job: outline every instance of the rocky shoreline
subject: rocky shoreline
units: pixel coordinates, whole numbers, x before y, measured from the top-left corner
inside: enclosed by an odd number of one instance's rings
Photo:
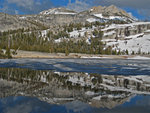
[[[47,53],[41,52],[29,51],[25,51],[19,50],[17,53],[17,55],[12,55],[12,56],[14,59],[19,58],[40,58],[38,59],[43,58],[57,58],[55,59],[60,58],[87,58],[102,59],[106,59],[104,58],[109,59],[150,59],[150,55],[140,55],[142,56],[136,55],[105,55],[95,54],[97,55],[91,54],[87,54],[75,53],[71,53],[67,56],[66,57],[65,53]]]

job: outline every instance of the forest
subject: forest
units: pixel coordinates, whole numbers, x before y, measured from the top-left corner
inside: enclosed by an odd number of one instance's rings
[[[103,36],[103,31],[102,33],[101,29],[94,29],[93,34],[94,37],[90,37],[90,44],[86,42],[86,32],[84,36],[79,36],[79,40],[73,40],[72,37],[69,36],[69,32],[71,32],[74,30],[80,30],[84,27],[87,29],[92,27],[93,26],[105,26],[105,23],[96,22],[94,23],[89,23],[83,24],[79,23],[75,24],[72,23],[68,25],[60,26],[62,27],[58,26],[59,30],[49,30],[46,35],[47,36],[42,36],[42,30],[37,29],[35,28],[27,29],[23,29],[11,30],[3,32],[0,32],[0,55],[3,59],[3,57],[11,58],[11,54],[17,54],[17,50],[35,51],[53,53],[64,53],[67,55],[69,55],[69,53],[77,53],[92,54],[96,54],[115,55],[128,54],[128,51],[122,52],[114,50],[112,50],[112,47],[106,47],[106,44],[101,41]],[[65,39],[58,43],[55,42],[56,39],[60,39],[58,38],[63,38]],[[2,50],[6,50],[6,52],[4,54]],[[12,50],[14,51],[9,51]]]

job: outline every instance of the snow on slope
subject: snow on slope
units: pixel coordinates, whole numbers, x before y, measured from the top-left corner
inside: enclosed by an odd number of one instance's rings
[[[90,18],[85,21],[92,23],[93,22],[99,21],[99,20],[94,18]]]
[[[86,32],[91,33],[94,29],[94,27],[91,29],[82,28],[82,30],[75,30],[69,33],[70,35],[70,37],[77,38],[79,38],[79,34],[81,37],[85,35]]]
[[[105,35],[103,36],[107,36],[112,35],[116,33],[115,31],[111,31],[103,34]]]
[[[45,15],[55,14],[58,15],[56,14],[61,15],[75,15],[76,13],[75,12],[67,11],[67,9],[61,8],[52,8],[54,9],[50,9],[45,11],[40,12],[40,14]]]
[[[146,25],[150,24],[150,22],[133,22],[135,23],[125,24],[113,24],[106,28],[101,31],[105,31],[113,29],[116,29],[128,27],[133,27],[139,25]]]
[[[24,20],[28,18],[24,16],[20,16],[22,17],[19,17],[19,19]]]
[[[55,12],[55,14],[61,14],[64,15],[62,14],[67,15],[75,15],[76,13],[64,12]]]
[[[100,18],[104,18],[102,14],[95,14],[93,15]]]
[[[47,34],[47,30],[43,30],[42,32],[41,30],[41,35],[42,37],[46,37]]]
[[[106,17],[101,14],[93,14],[95,17],[106,20],[117,20],[126,21],[130,20],[132,22],[138,21],[136,19],[132,18],[132,19],[128,17],[122,16],[110,16]],[[95,21],[97,21],[96,19]]]
[[[123,51],[129,50],[128,51],[130,55],[133,51],[136,53],[138,53],[140,51],[142,53],[149,53],[150,51],[150,34],[148,35],[140,34],[136,34],[138,35],[135,35],[131,36],[125,38],[129,40],[117,40],[119,41],[115,40],[116,41],[110,40],[110,42],[107,38],[108,43],[107,41],[107,46],[114,46],[113,49],[115,49]],[[142,35],[143,35],[145,36],[142,37],[138,37]],[[102,40],[105,41],[107,40]]]

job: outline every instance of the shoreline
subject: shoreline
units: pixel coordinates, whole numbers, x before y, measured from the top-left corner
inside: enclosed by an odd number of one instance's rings
[[[35,59],[33,58],[40,59],[64,59],[75,58],[84,59],[88,58],[99,59],[150,59],[150,55],[108,55],[92,54],[87,54],[75,53],[71,53],[67,56],[66,57],[65,53],[47,53],[43,52],[29,51],[25,51],[19,50],[17,53],[17,55],[12,55],[12,59],[24,58]]]

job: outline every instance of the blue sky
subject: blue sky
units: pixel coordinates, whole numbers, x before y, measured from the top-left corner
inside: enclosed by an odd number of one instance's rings
[[[92,7],[95,6],[99,5],[106,6],[112,5],[112,4],[127,11],[127,12],[131,12],[134,16],[140,19],[149,19],[150,15],[149,13],[150,11],[149,3],[150,5],[150,0],[0,0],[0,12],[3,12],[11,14],[35,14],[39,13],[39,12],[50,8],[59,7],[65,7],[72,8],[77,11],[82,11]],[[71,2],[69,5],[69,1]]]
[[[137,10],[129,7],[126,7],[122,8],[122,9],[128,12],[131,12],[133,16],[141,20],[147,19],[146,18],[144,15],[140,14],[139,14]]]

